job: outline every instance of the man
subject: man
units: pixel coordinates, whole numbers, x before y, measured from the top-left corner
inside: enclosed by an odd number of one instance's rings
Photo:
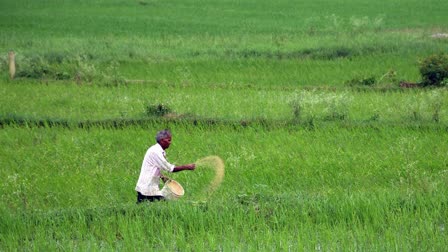
[[[156,138],[156,143],[148,149],[144,157],[139,178],[135,189],[137,192],[137,203],[140,203],[144,201],[164,200],[159,187],[159,180],[161,179],[165,182],[166,179],[161,172],[162,170],[168,172],[177,172],[185,170],[195,170],[195,164],[190,164],[179,166],[169,163],[166,159],[166,155],[165,150],[170,146],[172,138],[171,132],[168,130],[162,130],[157,133]]]

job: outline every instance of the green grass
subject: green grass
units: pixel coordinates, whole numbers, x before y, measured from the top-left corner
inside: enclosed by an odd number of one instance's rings
[[[154,34],[158,36],[165,34],[178,34],[182,36],[186,34],[243,34],[278,33],[300,31],[305,31],[313,25],[318,29],[338,27],[354,29],[363,25],[369,28],[414,29],[443,27],[446,20],[444,13],[447,5],[444,1],[434,0],[425,2],[413,1],[392,1],[385,3],[366,1],[341,1],[331,2],[325,1],[303,2],[281,0],[276,2],[248,0],[244,1],[223,1],[219,2],[211,1],[131,1],[127,2],[119,1],[63,1],[43,1],[45,2],[7,1],[2,2],[2,15],[7,23],[2,24],[9,31],[16,27],[24,26],[28,29],[37,29],[43,33],[36,33],[37,36],[55,35],[66,37],[67,31],[76,36],[101,36],[106,34],[131,35],[145,35]],[[35,22],[31,22],[32,18],[36,18]]]
[[[36,45],[3,45],[4,51],[15,49],[17,53],[18,76],[31,76],[35,78],[62,78],[75,79],[76,73],[81,73],[85,82],[97,81],[119,77],[130,80],[143,80],[166,83],[188,83],[206,85],[217,83],[255,84],[261,86],[298,86],[321,85],[342,86],[346,81],[356,78],[373,76],[378,78],[392,70],[397,73],[397,79],[413,82],[419,82],[418,62],[429,55],[446,51],[446,43],[441,43],[420,32],[411,36],[385,32],[356,35],[346,34],[334,41],[334,35],[313,36],[287,35],[283,36],[270,35],[254,36],[247,39],[220,37],[205,37],[198,35],[192,38],[177,37],[160,40],[149,38],[99,38],[86,44],[84,40],[73,40],[57,39],[44,40]],[[6,53],[1,68],[6,70]],[[111,46],[104,47],[105,43]]]
[[[447,160],[446,131],[432,131],[404,130],[399,128],[345,129],[331,127],[315,131],[297,130],[282,130],[266,131],[256,128],[237,131],[226,128],[207,130],[186,125],[171,127],[174,133],[174,144],[168,151],[169,159],[181,163],[189,162],[208,155],[219,155],[225,160],[226,172],[224,183],[205,203],[197,202],[207,184],[208,170],[181,173],[173,175],[186,189],[186,196],[179,201],[135,207],[134,187],[142,155],[152,140],[153,130],[130,128],[123,130],[107,130],[101,129],[79,130],[40,128],[25,129],[9,127],[2,130],[2,175],[4,182],[1,188],[3,228],[1,239],[5,249],[20,246],[39,249],[60,247],[64,249],[105,248],[122,248],[129,251],[135,245],[149,249],[216,249],[220,247],[241,250],[265,250],[290,248],[307,250],[315,245],[326,249],[364,249],[381,250],[385,248],[414,249],[442,248],[445,244],[446,206]],[[153,125],[158,129],[164,125]],[[222,236],[230,238],[221,241]]]
[[[154,251],[444,251],[447,246],[448,130],[447,89],[398,89],[399,81],[420,82],[419,62],[430,55],[447,51],[447,40],[431,38],[434,33],[446,33],[448,2],[439,0],[424,1],[288,1],[247,0],[241,1],[146,0],[42,1],[5,0],[0,2],[0,175],[0,251],[49,251],[61,250],[80,251]],[[144,153],[153,142],[156,131],[169,127],[173,133],[173,144],[167,151],[168,159],[175,164],[191,163],[214,154],[225,162],[225,178],[220,187],[208,198],[204,191],[214,176],[213,170],[199,167],[194,171],[169,174],[187,190],[181,200],[136,206],[135,186]],[[7,53],[10,49],[16,52],[17,74],[15,80],[9,80]],[[166,116],[148,115],[148,106],[154,108],[161,104],[172,111]],[[375,82],[372,87],[347,85],[368,79]]]
[[[344,88],[338,89],[324,88],[320,89],[316,87],[307,89],[295,88],[261,88],[251,85],[243,87],[229,85],[191,86],[160,84],[135,84],[113,87],[90,85],[81,86],[73,84],[54,83],[42,84],[24,82],[19,84],[10,83],[0,86],[0,94],[4,97],[0,102],[0,113],[4,119],[15,118],[34,120],[42,119],[63,120],[74,123],[90,120],[139,119],[148,118],[147,107],[162,104],[173,110],[166,118],[215,119],[233,121],[260,119],[267,121],[293,121],[302,123],[312,120],[316,121],[375,122],[406,124],[416,122],[432,122],[441,125],[446,125],[448,118],[448,94],[446,89],[430,90],[421,89],[415,90],[375,91]]]
[[[348,80],[362,76],[381,76],[391,70],[396,71],[399,79],[414,82],[420,81],[417,66],[418,61],[432,54],[447,51],[446,41],[430,38],[432,33],[444,32],[446,3],[440,1],[420,2],[397,1],[386,3],[367,2],[300,2],[283,1],[273,4],[269,1],[220,2],[212,1],[137,1],[125,2],[119,1],[59,2],[31,3],[4,1],[0,12],[1,28],[5,35],[0,38],[0,51],[16,50],[19,75],[32,75],[36,78],[74,78],[79,72],[89,82],[93,76],[98,80],[109,76],[113,72],[126,79],[173,83],[186,82],[204,84],[222,83],[253,84],[265,86],[300,85],[332,85],[339,86]],[[6,53],[0,68],[6,70]]]

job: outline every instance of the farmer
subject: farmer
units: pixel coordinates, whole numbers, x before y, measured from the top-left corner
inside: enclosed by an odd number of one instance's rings
[[[162,130],[157,133],[156,138],[156,143],[148,149],[144,157],[138,181],[135,189],[137,192],[137,203],[140,203],[144,201],[152,201],[164,199],[159,188],[159,180],[162,179],[164,183],[167,179],[161,172],[162,170],[168,172],[177,172],[185,170],[195,170],[195,164],[190,164],[179,166],[169,163],[166,159],[165,149],[169,148],[173,136],[169,130]]]

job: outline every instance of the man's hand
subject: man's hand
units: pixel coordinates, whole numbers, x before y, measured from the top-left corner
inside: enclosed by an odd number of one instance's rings
[[[192,164],[187,165],[189,170],[194,170],[196,166],[194,163]]]

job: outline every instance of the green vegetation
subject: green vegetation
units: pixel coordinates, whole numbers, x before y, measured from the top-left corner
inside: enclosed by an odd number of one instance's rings
[[[443,251],[447,248],[448,192],[448,95],[445,70],[448,41],[446,29],[448,2],[439,0],[419,1],[289,1],[245,0],[241,1],[155,0],[31,1],[5,0],[0,3],[0,177],[0,251],[49,251],[151,250],[164,251],[386,251],[390,250]],[[224,183],[204,201],[204,191],[214,177],[213,169],[198,167],[195,171],[169,174],[183,185],[186,195],[179,200],[146,205],[136,205],[135,185],[144,153],[151,144],[157,131],[169,127],[173,133],[173,145],[167,151],[169,160],[177,164],[193,162],[215,154],[223,159],[226,167]],[[8,53],[15,51],[16,71],[14,80],[9,78]]]
[[[424,3],[395,1],[387,3],[367,1],[339,1],[332,3],[325,1],[304,2],[278,1],[274,4],[270,1],[247,0],[243,2],[233,1],[216,2],[212,1],[88,1],[49,1],[32,3],[20,1],[2,1],[0,11],[2,35],[0,41],[2,51],[15,50],[17,54],[18,75],[25,77],[77,80],[81,82],[104,81],[108,83],[119,83],[124,80],[145,80],[157,83],[182,84],[226,84],[269,86],[339,85],[355,78],[380,77],[393,69],[399,80],[418,82],[420,78],[417,63],[429,55],[446,51],[446,40],[431,38],[432,34],[442,32],[446,21],[445,15],[446,3],[436,0]]]
[[[25,82],[18,85],[14,83],[6,83],[0,87],[0,94],[4,97],[0,102],[0,122],[9,119],[63,121],[75,124],[86,121],[125,120],[139,120],[151,118],[203,120],[209,119],[234,122],[256,120],[292,122],[306,122],[312,120],[317,122],[332,121],[341,121],[351,123],[376,122],[407,125],[411,124],[437,122],[440,127],[448,123],[448,93],[446,89],[383,90],[373,91],[364,88],[342,89],[321,88],[317,87],[308,89],[294,88],[262,89],[250,85],[243,87],[224,86],[220,85],[204,87],[185,87],[178,85],[133,84],[125,86],[109,87],[92,85],[80,86],[73,84],[49,83],[45,85]]]
[[[422,84],[426,86],[444,86],[448,84],[448,54],[442,54],[438,55],[433,55],[423,60],[420,66],[420,71],[422,75],[423,79]]]
[[[141,158],[152,139],[152,130],[131,127],[124,130],[104,129],[20,128],[8,127],[1,130],[3,166],[11,169],[2,169],[3,182],[2,187],[2,244],[7,248],[22,246],[39,249],[84,249],[89,247],[120,248],[131,250],[136,245],[149,249],[263,249],[312,248],[319,245],[324,250],[365,248],[379,250],[392,246],[401,249],[442,249],[446,242],[445,226],[448,215],[446,208],[447,159],[446,130],[410,130],[398,128],[345,128],[328,126],[319,130],[264,130],[260,128],[233,129],[226,127],[208,129],[199,126],[171,125],[175,138],[173,148],[168,150],[168,157],[180,163],[210,155],[220,155],[226,162],[226,176],[223,184],[206,203],[195,202],[200,199],[202,189],[207,185],[210,171],[198,169],[194,173],[181,173],[172,175],[187,189],[187,195],[178,202],[170,202],[145,206],[135,206],[135,179],[138,175]],[[157,129],[164,125],[149,125],[149,129]]]

